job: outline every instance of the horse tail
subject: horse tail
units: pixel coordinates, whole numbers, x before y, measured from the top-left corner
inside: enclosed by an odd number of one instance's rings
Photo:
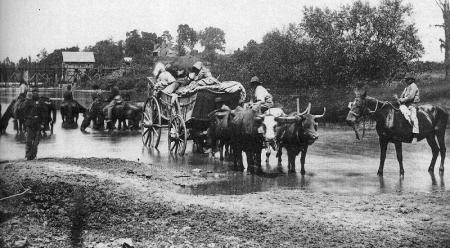
[[[449,113],[445,111],[442,107],[437,106],[436,108],[435,123],[435,130],[441,130],[445,132],[445,128],[446,129],[449,117]]]

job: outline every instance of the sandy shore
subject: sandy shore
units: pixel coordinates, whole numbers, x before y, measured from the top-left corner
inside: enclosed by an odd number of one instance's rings
[[[278,190],[240,195],[197,196],[179,193],[180,189],[219,180],[227,180],[227,174],[207,174],[151,166],[122,160],[93,158],[85,159],[49,159],[7,162],[0,164],[0,198],[24,191],[22,187],[31,189],[27,194],[0,202],[0,247],[12,247],[26,244],[31,247],[122,247],[123,243],[129,243],[136,247],[450,247],[450,191],[426,193],[372,194],[346,194],[316,193],[299,190]]]

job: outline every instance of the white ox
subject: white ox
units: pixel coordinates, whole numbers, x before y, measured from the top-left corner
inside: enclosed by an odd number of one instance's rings
[[[287,116],[281,108],[269,108],[264,114],[264,118],[263,122],[265,130],[264,134],[266,150],[266,163],[268,163],[271,152],[272,149],[276,150],[276,144],[275,140],[276,134],[277,120],[276,122],[275,118],[280,117]]]

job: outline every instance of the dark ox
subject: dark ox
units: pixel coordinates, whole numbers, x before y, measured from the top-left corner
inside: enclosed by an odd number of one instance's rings
[[[246,153],[248,169],[247,170],[251,173],[258,172],[262,172],[261,165],[261,152],[264,140],[263,117],[257,109],[243,109],[239,107],[233,111],[232,110],[234,116],[231,121],[231,147],[233,152],[234,164],[235,169],[243,171],[244,169],[242,161],[242,151]]]
[[[286,149],[288,156],[288,172],[295,172],[295,157],[301,152],[301,156],[300,160],[301,164],[301,174],[305,175],[305,167],[304,169],[306,155],[309,145],[312,145],[318,138],[317,128],[318,126],[316,119],[321,118],[324,116],[326,110],[325,107],[322,115],[314,115],[310,114],[310,108],[310,103],[306,111],[302,113],[295,113],[291,114],[287,117],[278,117],[276,119],[279,124],[277,132],[278,152],[277,151],[278,165],[281,169],[282,164],[281,163],[282,147]]]
[[[62,127],[65,128],[76,128],[78,124],[77,123],[79,116],[80,112],[84,114],[87,110],[87,109],[75,101],[65,101],[61,103],[60,110],[63,123],[62,122]]]
[[[213,120],[209,128],[207,136],[212,147],[211,155],[213,156],[218,147],[219,150],[220,158],[221,162],[224,158],[224,149],[231,144],[231,136],[232,138],[231,131],[232,133],[231,123],[233,115],[232,115],[230,110],[222,110],[214,112],[213,116],[211,116]]]
[[[366,92],[362,92],[355,91],[356,95],[355,101],[349,104],[350,110],[346,119],[347,123],[354,128],[357,138],[359,139],[356,125],[362,117],[370,115],[376,122],[376,130],[379,136],[379,141],[381,150],[379,167],[377,175],[382,176],[386,154],[387,146],[389,142],[394,143],[400,168],[400,175],[404,174],[402,158],[402,143],[411,143],[413,138],[412,126],[398,109],[398,103],[392,103],[378,100],[374,98],[366,96]],[[440,172],[443,174],[446,149],[445,144],[445,132],[449,115],[442,108],[426,104],[418,107],[417,113],[417,117],[419,121],[419,134],[416,136],[418,141],[426,139],[432,151],[432,159],[428,171],[432,173],[440,151],[441,159]]]

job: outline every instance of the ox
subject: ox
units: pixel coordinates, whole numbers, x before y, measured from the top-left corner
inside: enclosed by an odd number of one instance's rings
[[[211,146],[211,154],[213,157],[218,147],[219,148],[220,160],[223,161],[224,157],[223,153],[224,147],[231,145],[231,131],[232,133],[230,122],[231,124],[232,117],[231,110],[228,108],[224,109],[217,111],[215,111],[212,115],[213,120],[208,130],[207,135],[208,142]]]
[[[265,145],[264,145],[266,149],[266,163],[268,163],[271,152],[272,149],[277,151],[277,148],[275,140],[276,134],[277,122],[274,118],[286,116],[285,112],[280,108],[269,108],[264,114],[263,125],[264,131]]]
[[[301,152],[301,174],[304,175],[305,171],[304,165],[308,146],[313,144],[318,138],[317,129],[318,123],[314,120],[321,118],[325,115],[326,110],[325,107],[322,115],[314,115],[310,114],[311,103],[310,103],[304,113],[294,113],[286,117],[278,117],[274,119],[279,123],[276,137],[278,144],[278,151],[276,156],[278,157],[278,165],[281,170],[281,160],[282,150],[283,146],[287,150],[288,158],[288,172],[295,172],[295,157]]]
[[[263,117],[258,108],[244,109],[239,107],[232,112],[233,116],[231,120],[231,148],[233,153],[234,166],[236,170],[244,171],[242,160],[242,151],[246,153],[248,167],[247,168],[248,172],[253,173],[256,171],[258,173],[262,172],[261,165],[261,153],[263,146],[264,138]]]

